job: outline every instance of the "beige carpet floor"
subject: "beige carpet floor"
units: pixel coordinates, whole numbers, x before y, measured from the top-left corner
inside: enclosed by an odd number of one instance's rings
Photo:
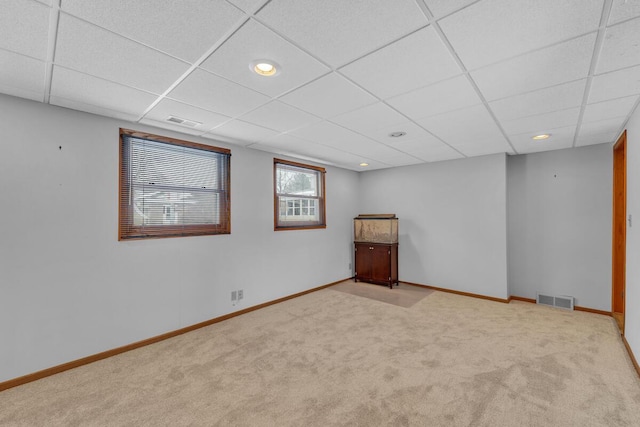
[[[430,289],[401,283],[390,288],[385,286],[363,282],[356,282],[352,280],[348,280],[331,287],[331,289],[340,291],[359,296],[408,308],[412,306],[422,299],[435,291]]]
[[[640,382],[629,360],[612,318],[583,312],[571,312],[524,303],[504,304],[439,292],[434,292],[407,308],[328,288],[207,327],[178,337],[0,393],[0,426],[469,426],[640,426]]]

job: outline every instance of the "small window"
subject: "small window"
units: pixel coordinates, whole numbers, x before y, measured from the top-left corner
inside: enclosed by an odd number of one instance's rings
[[[120,176],[119,239],[133,239],[222,234],[230,234],[230,150],[123,129],[120,129]]]
[[[315,228],[326,228],[325,213],[325,169],[317,167],[278,159],[274,159],[274,195],[275,217],[275,230]]]

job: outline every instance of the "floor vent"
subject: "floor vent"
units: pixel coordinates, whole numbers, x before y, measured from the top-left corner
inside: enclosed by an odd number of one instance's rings
[[[570,296],[556,296],[537,293],[536,303],[540,304],[560,308],[570,310],[574,310],[574,298]]]

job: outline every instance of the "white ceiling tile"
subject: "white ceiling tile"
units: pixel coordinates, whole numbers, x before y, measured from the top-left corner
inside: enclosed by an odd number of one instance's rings
[[[489,66],[480,69],[471,73],[472,77],[485,97],[489,101],[584,78],[588,76],[591,60],[597,34],[592,33],[575,39]]]
[[[56,64],[60,65],[125,85],[156,93],[162,93],[190,67],[185,63],[129,40],[62,13],[60,18],[55,59]]]
[[[491,102],[490,107],[498,119],[503,121],[567,109],[581,105],[584,94],[586,79],[535,91]]]
[[[443,144],[442,146],[438,147],[428,147],[420,150],[416,150],[411,154],[428,162],[432,162],[450,160],[464,158],[465,156],[459,152],[449,146]]]
[[[245,16],[241,11],[222,0],[190,0],[187,4],[170,0],[112,0],[105,2],[94,2],[83,0],[63,0],[62,10],[114,32],[187,61],[192,62],[199,58]]]
[[[288,150],[286,147],[276,146],[272,146],[260,143],[247,146],[248,148],[262,151],[270,153],[275,156],[282,157],[287,157],[295,160],[314,163],[319,165],[323,165],[338,166],[326,159],[312,157]],[[313,144],[308,142],[304,142],[299,148],[303,147],[305,143],[306,144]]]
[[[457,152],[461,153],[461,157],[465,158],[483,156],[497,154],[517,154],[512,149],[502,142],[490,141],[474,141],[469,143],[461,144],[455,147],[456,151]]]
[[[373,163],[372,159],[365,158],[356,154],[349,153],[335,148],[326,146],[316,143],[288,134],[280,134],[261,143],[249,146],[253,148],[295,157],[316,162],[335,165],[352,169],[358,166],[363,161]]]
[[[425,162],[421,159],[411,155],[403,153],[399,153],[392,156],[387,156],[384,160],[384,162],[394,167],[406,166],[423,163]]]
[[[640,0],[613,0],[608,25],[611,25],[621,21],[635,17],[640,15]]]
[[[386,127],[405,122],[408,119],[380,101],[378,102],[353,111],[348,112],[332,118],[331,121],[333,122],[362,133],[372,129],[377,129]]]
[[[594,103],[610,99],[619,98],[634,94],[640,93],[640,66],[636,66],[629,68],[596,76],[593,77],[588,100],[589,103]]]
[[[638,33],[640,35],[640,17],[608,28],[607,27],[602,48],[596,69],[596,74],[598,74],[640,64],[640,46]]]
[[[228,1],[244,11],[249,14],[253,13],[269,0],[228,0]]]
[[[215,137],[222,137],[245,144],[251,144],[265,140],[278,134],[278,132],[259,126],[239,120],[232,120],[210,131],[209,134]]]
[[[280,98],[284,102],[309,112],[323,118],[329,118],[373,103],[378,100],[336,73],[331,73],[315,81]]]
[[[509,146],[503,138],[493,140],[479,140],[456,144],[452,144],[456,149],[467,157],[471,157],[502,153],[514,154],[513,150]]]
[[[427,27],[350,64],[339,70],[355,82],[379,97],[383,99],[406,92],[460,74],[461,70],[433,28]]]
[[[113,110],[77,101],[63,98],[55,96],[51,96],[49,102],[51,105],[55,105],[66,108],[102,116],[109,117],[132,122],[138,119],[138,115],[132,114],[117,110]]]
[[[615,142],[617,139],[618,135],[612,132],[604,134],[592,134],[583,136],[579,135],[578,139],[576,141],[576,147],[601,144],[605,143],[609,144]]]
[[[382,167],[390,167],[384,163],[384,166],[370,159],[366,159],[354,154],[347,153],[327,147],[319,145],[310,145],[301,150],[301,159],[313,161],[317,159],[323,163],[325,163],[339,167],[356,171],[361,170],[360,164],[364,161],[377,168]]]
[[[220,135],[216,135],[209,133],[205,133],[197,136],[208,139],[214,142],[212,144],[220,143],[231,144],[243,147],[247,147],[253,142],[247,142],[232,138]]]
[[[590,122],[583,122],[580,128],[579,137],[585,137],[591,135],[597,135],[604,134],[611,135],[612,139],[618,134],[627,116],[613,118]]]
[[[282,147],[276,147],[264,144],[265,143],[257,143],[255,144],[247,145],[248,148],[267,152],[274,154],[281,155],[289,155],[286,149]]]
[[[534,2],[527,0],[488,0],[478,2],[440,21],[440,26],[465,65],[470,70],[586,33],[597,30],[603,8],[603,0],[538,0]]]
[[[161,121],[145,118],[141,120],[140,119],[139,123],[150,126],[182,133],[187,135],[198,136],[202,134],[203,130],[196,128],[192,128],[187,126],[171,123],[163,120]]]
[[[384,164],[388,168],[388,164],[382,162],[378,162],[374,160],[357,154],[341,151],[341,150],[319,144],[306,144],[298,150],[300,154],[314,158],[322,159],[338,166],[356,169],[360,169],[359,163],[366,162],[371,166],[366,169],[370,169],[372,166]]]
[[[236,117],[269,101],[268,97],[202,70],[196,69],[173,90],[167,95],[171,98],[204,109],[216,112],[231,117]]]
[[[305,140],[288,134],[279,134],[274,137],[269,139],[264,142],[248,145],[249,148],[273,153],[277,155],[289,157],[307,162],[311,162],[322,165],[334,166],[359,172],[390,167],[389,164],[347,152],[341,150]],[[358,166],[362,162],[366,162],[370,165],[366,167]]]
[[[417,122],[449,144],[470,142],[474,140],[505,139],[483,104],[421,119]]]
[[[314,79],[331,70],[315,59],[255,21],[250,20],[203,63],[201,67],[243,85],[270,96],[276,96]],[[280,67],[280,71],[277,75],[269,77],[261,76],[253,71],[250,64],[258,59],[266,59],[274,61]]]
[[[304,49],[333,66],[337,67],[403,36],[427,24],[426,18],[414,0],[396,0],[392,2],[385,0],[354,1],[334,0],[317,1],[313,0],[272,0],[256,16],[278,32],[295,41]]]
[[[401,95],[387,100],[389,104],[407,116],[413,119],[418,119],[474,105],[480,104],[481,100],[473,87],[469,82],[466,76],[459,76],[454,78]]]
[[[349,145],[348,149],[345,148],[344,150],[385,163],[387,158],[392,158],[397,156],[402,152],[387,145],[384,145],[370,140],[365,143],[367,144]]]
[[[432,150],[448,146],[440,140],[433,137],[427,138],[420,138],[404,140],[403,138],[396,138],[385,144],[397,150],[405,153],[414,155],[415,153],[419,153],[428,150]]]
[[[194,128],[189,128],[200,132],[201,133],[220,125],[230,119],[230,117],[199,108],[170,99],[163,98],[144,118],[163,122],[170,116],[174,116],[179,118],[202,123]],[[169,124],[175,125],[174,122]]]
[[[0,83],[0,94],[4,94],[16,97],[33,100],[33,101],[42,102],[43,100],[43,93],[34,91],[28,89],[24,89],[18,88],[11,86],[7,86]]]
[[[287,131],[316,122],[320,121],[320,119],[310,114],[276,100],[274,100],[242,116],[241,119],[254,124],[281,132]]]
[[[436,19],[455,11],[456,11],[467,5],[472,3],[477,0],[424,0],[427,6]]]
[[[632,110],[639,96],[635,95],[587,105],[583,117],[583,123],[598,121],[618,117],[626,117]]]
[[[50,8],[42,4],[34,2],[22,0],[3,0],[0,4],[0,49],[4,49],[30,56],[41,60],[45,60],[47,51]]]
[[[514,119],[501,122],[503,128],[508,135],[527,133],[538,135],[546,133],[551,129],[569,126],[576,126],[579,118],[580,111],[579,107],[569,109]]]
[[[326,121],[323,121],[293,130],[290,135],[310,141],[319,143],[323,143],[327,142],[331,145],[344,145],[348,144],[350,139],[366,139],[366,138],[342,127]]]
[[[77,0],[4,0],[0,6],[0,92],[42,102],[46,98],[47,54],[56,42],[49,103],[114,118],[134,121],[175,83],[182,82],[149,112],[140,123],[239,145],[265,147],[285,141],[279,152],[360,171],[409,164],[420,160],[433,161],[499,152],[535,152],[572,146],[579,113],[584,109],[577,145],[612,142],[640,96],[640,53],[636,41],[640,32],[640,0],[606,0],[612,7],[595,76],[590,79],[588,105],[582,105],[594,43],[605,0],[353,0],[194,0],[187,5],[165,0],[108,0],[105,5]],[[281,73],[274,79],[263,79],[251,72],[249,62],[266,57],[281,64]],[[193,129],[164,121],[169,114],[204,124]],[[52,3],[61,7],[57,38],[49,40],[50,17],[58,15]],[[471,74],[462,75],[445,43],[451,43]],[[448,39],[439,38],[423,12],[425,4]],[[187,77],[192,62],[214,47],[218,49]],[[551,132],[551,140],[535,143],[530,138],[532,133]],[[392,131],[407,131],[403,138],[389,138]],[[364,160],[372,165],[364,170],[356,165]],[[488,99],[490,112],[482,102]]]
[[[530,133],[525,133],[517,135],[509,135],[511,141],[517,151],[521,154],[568,148],[572,147],[575,134],[576,126],[575,125],[552,129],[551,132],[551,138],[544,140],[532,140],[531,137],[534,136]]]
[[[352,112],[347,113],[332,119],[331,121],[353,130],[392,147],[398,147],[400,143],[404,147],[407,142],[412,141],[418,141],[419,146],[434,142],[440,144],[442,143],[435,137],[414,123],[409,121],[404,117],[382,103],[377,103]],[[406,135],[399,138],[390,137],[389,133],[400,131],[406,132]]]
[[[388,145],[403,153],[428,161],[438,161],[464,157],[462,154],[450,146],[436,139],[423,139],[405,140],[399,139]]]
[[[252,147],[262,145],[267,145],[271,147],[277,148],[290,151],[295,151],[299,147],[303,145],[310,144],[318,144],[295,135],[282,133],[283,134],[278,134],[268,138],[263,141],[251,146]]]
[[[339,149],[343,151],[364,156],[378,160],[382,160],[371,155],[372,152],[379,156],[396,151],[380,143],[329,122],[324,121],[294,130],[290,134],[297,137],[324,145]]]
[[[42,101],[44,94],[44,84],[46,67],[44,62],[11,52],[0,50],[0,85],[6,88],[13,88],[15,94],[21,91],[27,91],[26,94],[36,93],[40,96],[37,100]],[[28,96],[29,100],[35,98]]]
[[[404,155],[401,157],[394,158],[390,159],[390,158],[385,159],[385,162],[391,164],[391,166],[396,167],[407,166],[419,164],[423,164],[425,162],[423,159],[410,155]]]
[[[157,99],[157,95],[148,93],[64,68],[55,66],[53,71],[51,87],[51,96],[62,98],[108,110],[119,111],[128,115],[139,116]],[[128,101],[122,104],[123,99]]]
[[[393,146],[397,143],[416,140],[434,142],[439,142],[439,140],[428,132],[413,122],[407,121],[393,125],[380,127],[372,127],[361,132],[362,134],[382,143]],[[400,137],[391,137],[390,134],[394,132],[405,132],[406,134]]]

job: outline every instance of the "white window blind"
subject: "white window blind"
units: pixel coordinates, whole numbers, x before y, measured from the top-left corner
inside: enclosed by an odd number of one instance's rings
[[[150,136],[145,138],[125,133],[121,135],[121,179],[120,238],[161,237],[229,233],[229,160],[230,154],[227,150],[176,140],[161,141]]]

